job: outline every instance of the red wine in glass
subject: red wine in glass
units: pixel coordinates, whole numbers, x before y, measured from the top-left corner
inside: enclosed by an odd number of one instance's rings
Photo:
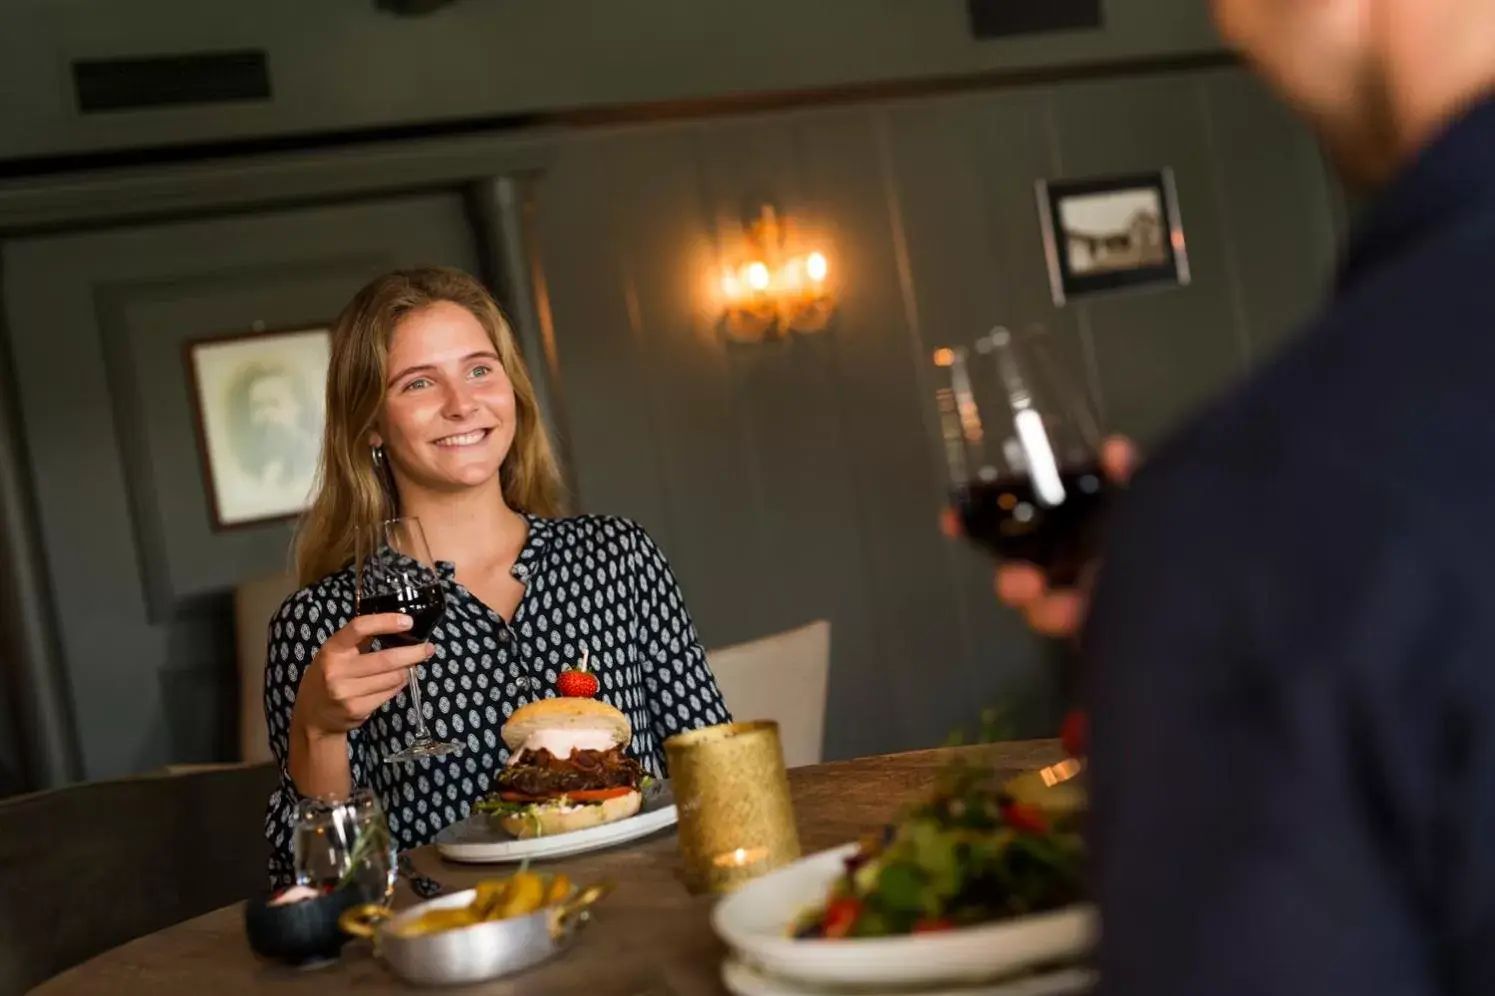
[[[410,646],[427,641],[446,609],[441,578],[431,557],[419,520],[411,516],[378,523],[359,532],[355,562],[355,612],[360,615],[400,611],[410,616],[414,625],[405,632],[380,635],[375,642],[379,647]],[[425,724],[419,665],[408,669],[406,693],[415,728],[412,740],[406,747],[385,757],[386,762],[397,763],[444,755],[463,750],[465,743],[434,740]]]
[[[404,613],[412,618],[412,626],[407,632],[382,635],[378,638],[382,646],[410,646],[427,641],[445,610],[444,594],[438,582],[405,589],[398,589],[364,597],[359,603],[359,614]]]
[[[1020,340],[1001,326],[976,342],[973,348],[941,348],[934,355],[939,380],[936,392],[951,498],[966,537],[1000,559],[1030,562],[1045,570],[1053,584],[1074,584],[1096,553],[1111,489],[1098,464],[1099,431],[1085,399],[1063,381],[1047,352],[1047,337],[1039,331]]]

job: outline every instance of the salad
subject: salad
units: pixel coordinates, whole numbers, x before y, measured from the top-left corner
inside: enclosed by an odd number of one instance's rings
[[[791,926],[793,937],[805,939],[866,938],[944,930],[1061,908],[1082,900],[1085,852],[1076,813],[1051,813],[1015,799],[1009,792],[991,784],[991,773],[969,765],[949,771],[932,797],[915,806],[897,822],[862,840],[823,902],[805,911]]]

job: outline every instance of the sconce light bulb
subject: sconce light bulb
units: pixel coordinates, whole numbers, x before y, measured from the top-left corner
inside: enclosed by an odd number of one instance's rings
[[[954,360],[954,353],[952,349],[945,347],[934,350],[933,359],[934,364],[939,367],[949,367],[953,366]]]
[[[825,280],[828,274],[828,262],[825,256],[819,252],[813,252],[806,258],[806,272],[811,281],[819,283]]]
[[[758,292],[765,291],[769,288],[771,281],[771,274],[766,264],[760,261],[754,261],[747,266],[746,273],[746,282],[751,289]]]
[[[737,275],[729,271],[723,274],[721,284],[723,294],[729,301],[737,301],[742,295],[742,287]]]
[[[795,258],[788,261],[780,268],[776,282],[781,290],[790,293],[800,293],[804,280],[805,265],[802,259]]]

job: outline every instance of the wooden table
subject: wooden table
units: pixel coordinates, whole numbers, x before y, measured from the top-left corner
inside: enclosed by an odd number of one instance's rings
[[[673,833],[663,833],[641,842],[553,863],[579,881],[610,878],[619,885],[565,956],[520,976],[459,991],[507,996],[576,993],[588,996],[720,996],[724,991],[717,975],[725,951],[708,924],[712,897],[691,897],[678,882],[679,862]],[[54,978],[33,991],[42,996],[204,993],[214,996],[267,992],[384,994],[412,991],[372,957],[366,944],[350,943],[339,963],[301,972],[261,962],[251,953],[244,938],[241,904],[235,904],[123,945]],[[804,852],[810,853],[846,842],[881,823],[927,788],[937,769],[958,751],[929,751],[815,766],[789,772]],[[1062,756],[1057,742],[1034,741],[965,749],[1012,773],[1053,763]],[[455,892],[503,869],[447,863],[428,847],[412,852],[417,869]],[[402,884],[397,906],[414,902]]]

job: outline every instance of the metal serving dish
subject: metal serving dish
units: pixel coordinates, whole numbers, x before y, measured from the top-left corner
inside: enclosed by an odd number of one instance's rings
[[[562,952],[570,945],[579,927],[589,918],[590,907],[612,890],[608,884],[585,887],[564,901],[526,915],[477,923],[431,933],[405,935],[400,930],[429,910],[464,907],[473,903],[477,890],[468,890],[435,899],[396,913],[383,906],[365,905],[348,910],[340,921],[344,932],[373,941],[376,955],[382,958],[395,974],[411,984],[433,986],[470,984],[520,972],[535,966]]]

